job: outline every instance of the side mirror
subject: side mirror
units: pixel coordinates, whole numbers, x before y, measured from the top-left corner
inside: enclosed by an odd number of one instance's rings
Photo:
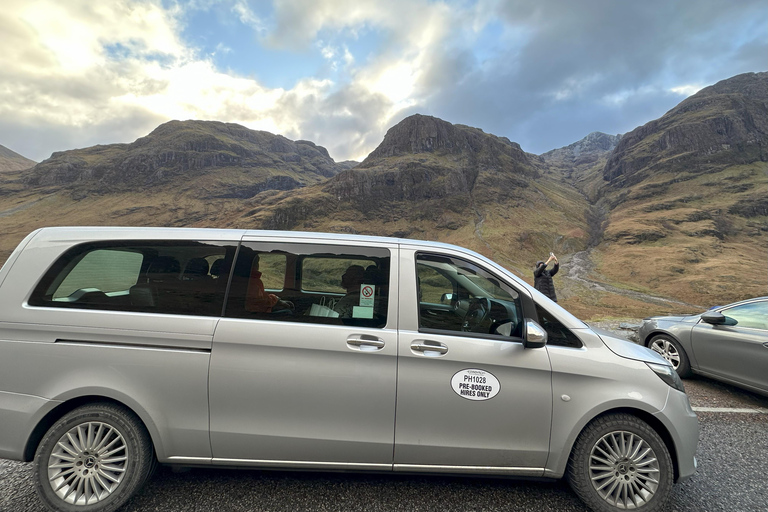
[[[708,311],[701,315],[701,320],[709,324],[716,325],[722,325],[726,323],[726,318],[722,313],[712,311]]]
[[[445,293],[443,294],[442,294],[440,302],[443,304],[449,304],[452,302],[453,298],[453,294],[451,293]]]
[[[538,323],[531,319],[526,319],[525,324],[525,332],[523,340],[523,344],[524,348],[543,348],[546,344],[548,337],[547,332]]]

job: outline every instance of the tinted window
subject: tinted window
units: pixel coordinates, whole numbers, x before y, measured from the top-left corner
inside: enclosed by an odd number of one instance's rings
[[[208,242],[119,241],[85,244],[74,247],[65,253],[46,274],[36,288],[29,303],[36,306],[78,308],[211,316],[220,315],[227,281],[227,269],[234,256],[235,246]]]
[[[66,301],[72,294],[81,289],[96,289],[108,293],[115,293],[126,290],[137,283],[141,269],[143,258],[142,253],[123,250],[101,249],[87,253],[66,276],[60,286],[58,286],[53,294],[53,300]],[[105,267],[113,270],[110,272],[104,272]]]
[[[390,276],[390,253],[388,249],[300,244],[258,243],[242,243],[234,269],[225,315],[231,317],[374,327],[384,327],[388,314],[388,287]]]
[[[540,324],[548,334],[547,345],[568,347],[575,348],[579,348],[583,346],[581,341],[575,334],[541,306],[537,304],[536,308]]]
[[[313,256],[311,255],[303,259],[301,268],[302,280],[301,286],[303,291],[342,294],[346,293],[346,290],[341,278],[350,266],[360,266],[364,269],[376,264],[374,260],[356,258],[352,259],[344,258],[333,258],[322,256]]]
[[[467,261],[456,258],[426,254],[417,254],[417,269],[420,329],[458,332],[462,333],[520,337],[522,332],[522,316],[518,293],[497,277],[483,268]]]
[[[736,321],[736,325],[743,327],[768,330],[768,302],[755,302],[748,304],[742,305],[723,310],[722,314]]]
[[[262,274],[261,278],[266,290],[278,292],[283,290],[286,273],[286,255],[277,253],[261,253],[259,268]]]

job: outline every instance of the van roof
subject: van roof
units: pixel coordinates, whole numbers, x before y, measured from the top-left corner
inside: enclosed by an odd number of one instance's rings
[[[289,239],[313,239],[327,241],[353,241],[375,243],[404,244],[428,247],[441,247],[476,254],[475,252],[460,246],[434,241],[343,233],[234,229],[182,227],[127,227],[105,226],[57,226],[38,229],[35,238],[39,241],[80,241],[118,239],[195,239],[240,240],[244,237]]]

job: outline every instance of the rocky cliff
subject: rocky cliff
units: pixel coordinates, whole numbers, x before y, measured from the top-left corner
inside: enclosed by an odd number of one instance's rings
[[[621,138],[621,134],[615,135],[611,135],[600,132],[592,132],[581,140],[567,146],[549,151],[540,155],[545,161],[573,169],[577,167],[590,166],[600,159],[613,151]]]
[[[143,190],[180,180],[193,180],[205,175],[214,175],[218,187],[207,187],[214,197],[248,197],[267,189],[287,190],[326,179],[345,167],[336,164],[325,149],[309,141],[292,141],[284,137],[266,132],[252,130],[236,124],[207,121],[171,121],[160,126],[148,135],[130,144],[101,145],[83,149],[55,153],[48,159],[35,166],[26,176],[26,183],[31,186],[61,187],[99,193],[112,193],[133,190]],[[228,183],[226,173],[232,174],[233,181]]]
[[[454,125],[438,118],[416,114],[405,119],[390,129],[381,144],[358,166],[352,170],[343,172],[328,182],[324,187],[327,192],[341,199],[351,199],[367,205],[372,202],[432,200],[459,195],[471,194],[479,180],[481,186],[488,186],[488,192],[494,196],[505,195],[517,188],[526,188],[530,181],[539,177],[539,172],[517,143],[485,133],[479,129],[461,125]]]
[[[391,128],[380,145],[357,167],[342,172],[322,184],[283,194],[262,194],[252,199],[243,218],[254,225],[274,229],[342,231],[450,241],[481,250],[509,262],[527,266],[526,255],[531,252],[546,254],[551,250],[584,248],[587,237],[584,215],[587,205],[582,195],[570,187],[543,174],[542,162],[536,157],[523,152],[518,144],[471,127],[453,124],[437,118],[417,114],[407,118]]]
[[[698,173],[726,165],[768,161],[768,72],[742,74],[703,89],[685,100],[660,118],[635,129],[622,137],[605,166],[603,172],[604,178],[616,188],[638,183],[653,176],[656,171]]]
[[[602,171],[608,159],[620,141],[622,135],[611,135],[600,132],[592,132],[583,139],[567,146],[549,151],[539,156],[547,168],[578,189],[593,202],[597,202],[601,194],[601,190],[605,185],[602,175]]]

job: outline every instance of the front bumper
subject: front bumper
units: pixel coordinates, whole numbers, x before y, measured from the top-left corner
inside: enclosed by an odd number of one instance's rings
[[[655,415],[666,427],[672,439],[676,458],[678,471],[677,480],[682,481],[686,480],[696,472],[697,466],[696,453],[700,431],[697,417],[691,406],[687,394],[671,389],[664,409]]]

